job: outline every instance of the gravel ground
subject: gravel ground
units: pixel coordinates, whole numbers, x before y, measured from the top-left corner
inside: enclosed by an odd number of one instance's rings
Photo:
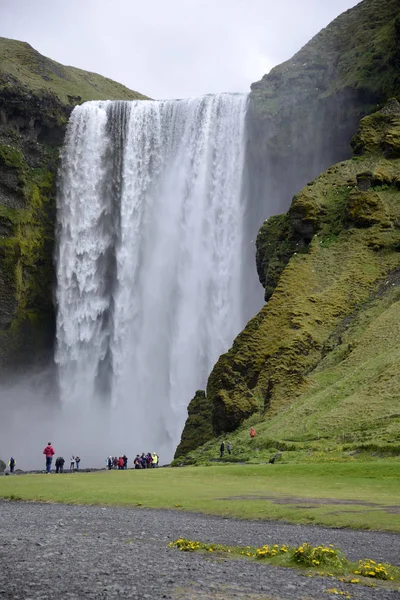
[[[181,536],[208,542],[245,545],[260,545],[273,542],[292,544],[304,542],[332,544],[341,547],[351,559],[367,558],[400,564],[400,536],[382,533],[327,529],[270,522],[241,521],[175,511],[158,511],[139,508],[133,509],[9,502],[0,501],[0,599],[27,600],[96,599],[209,599],[220,600],[236,598],[250,600],[273,599],[292,600],[329,598],[328,587],[348,592],[353,600],[400,600],[400,592],[340,583],[329,578],[305,577],[293,570],[274,567],[262,563],[191,553],[184,553],[168,547],[168,542]]]

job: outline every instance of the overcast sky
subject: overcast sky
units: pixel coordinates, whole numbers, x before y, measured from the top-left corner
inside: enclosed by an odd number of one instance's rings
[[[100,73],[154,98],[178,98],[223,91],[248,91],[251,83],[258,80],[275,65],[289,58],[321,29],[342,12],[358,4],[359,0],[0,0],[0,36],[27,41],[41,53],[61,63]]]

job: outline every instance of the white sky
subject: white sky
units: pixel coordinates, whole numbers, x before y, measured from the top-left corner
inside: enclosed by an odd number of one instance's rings
[[[342,12],[358,4],[359,0],[0,0],[0,36],[18,39],[28,42],[41,53],[59,62],[102,74],[154,98],[179,98],[223,91],[242,92],[248,91],[251,83],[258,80],[274,66],[289,58],[321,29]]]

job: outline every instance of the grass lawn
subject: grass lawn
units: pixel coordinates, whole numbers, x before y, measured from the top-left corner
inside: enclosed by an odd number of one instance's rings
[[[380,461],[372,463],[347,463],[259,465],[233,465],[206,467],[171,468],[141,471],[120,471],[66,474],[61,476],[31,475],[0,477],[0,498],[80,504],[93,504],[176,509],[250,519],[281,519],[296,523],[311,523],[320,525],[393,531],[400,532],[400,463]]]

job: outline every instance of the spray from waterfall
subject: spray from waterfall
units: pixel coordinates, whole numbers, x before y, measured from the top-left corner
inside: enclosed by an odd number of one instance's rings
[[[57,286],[57,344],[56,359],[62,403],[69,410],[77,411],[85,422],[92,423],[105,445],[118,438],[122,445],[114,452],[158,449],[165,459],[171,459],[185,420],[187,404],[198,388],[204,388],[209,373],[220,354],[227,350],[244,324],[242,278],[244,204],[242,186],[245,140],[246,95],[220,94],[180,101],[88,102],[74,109],[69,124],[62,158],[57,205],[58,215]]]

